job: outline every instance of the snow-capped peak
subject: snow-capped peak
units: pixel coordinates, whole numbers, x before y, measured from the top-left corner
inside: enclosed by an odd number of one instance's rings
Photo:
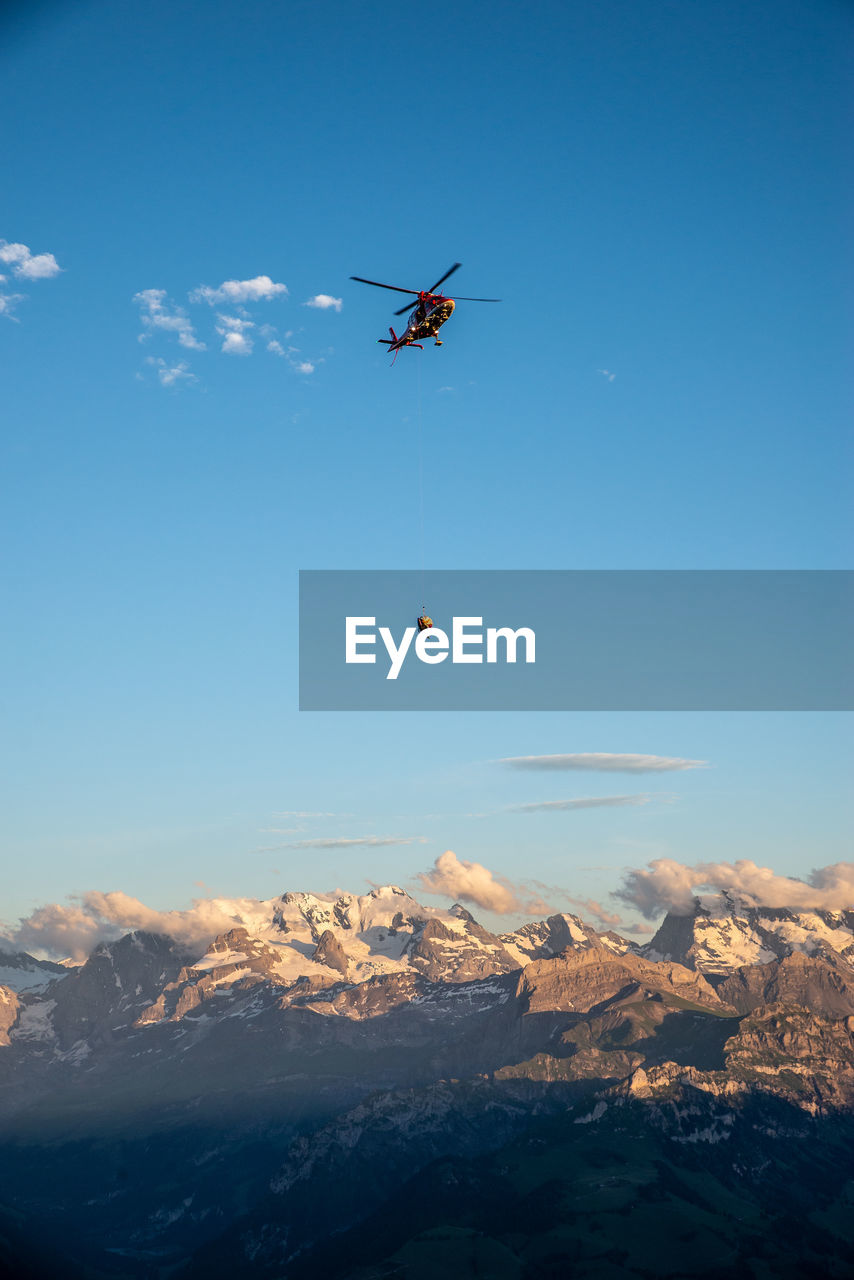
[[[696,897],[693,915],[668,914],[651,942],[640,950],[651,960],[673,960],[708,973],[727,974],[744,965],[763,964],[798,952],[810,956],[840,956],[848,961],[854,960],[854,911],[797,910],[785,907],[766,907],[747,895],[725,890]]]

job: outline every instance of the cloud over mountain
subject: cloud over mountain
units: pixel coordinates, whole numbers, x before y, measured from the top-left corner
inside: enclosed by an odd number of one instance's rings
[[[522,912],[548,911],[548,907],[541,899],[530,894],[522,887],[494,874],[481,864],[462,860],[452,851],[447,850],[436,859],[433,869],[418,874],[416,878],[421,888],[429,892],[476,905],[499,914]]]
[[[29,951],[45,951],[54,956],[84,960],[98,942],[113,940],[135,929],[167,934],[186,945],[203,944],[216,934],[243,923],[259,910],[261,903],[256,899],[196,899],[188,909],[160,911],[149,907],[138,899],[119,891],[106,892],[90,891],[66,904],[52,903],[36,909],[15,928],[6,930],[16,947]]]
[[[692,866],[670,859],[656,859],[645,869],[632,869],[625,872],[622,883],[613,896],[639,910],[649,920],[666,911],[682,914],[692,914],[696,895],[705,891],[726,890],[748,897],[758,905],[774,908],[844,910],[854,908],[854,863],[842,862],[814,869],[806,880],[780,875],[749,860],[697,864]]]
[[[610,911],[596,900],[589,897],[579,899],[566,894],[568,902],[588,915],[594,917],[599,925],[606,930],[623,927],[623,922],[619,913]]]

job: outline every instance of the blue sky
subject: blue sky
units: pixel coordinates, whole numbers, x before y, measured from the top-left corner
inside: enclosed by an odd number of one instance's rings
[[[270,896],[287,888],[364,888],[370,880],[408,883],[447,847],[501,875],[604,898],[624,868],[655,858],[750,858],[792,875],[845,857],[850,841],[851,718],[841,715],[300,715],[296,708],[296,587],[299,568],[408,568],[419,562],[417,415],[422,414],[427,565],[439,568],[839,568],[850,564],[850,171],[852,14],[844,3],[615,0],[419,7],[339,3],[23,4],[4,9],[0,83],[3,242],[55,257],[60,273],[27,275],[23,258],[0,264],[0,294],[22,296],[1,315],[4,653],[5,920],[88,888],[121,889],[161,909],[190,900],[200,881],[218,893]],[[439,349],[403,352],[393,369],[376,341],[391,320],[396,296],[350,282],[353,274],[424,288],[457,260],[459,292],[504,299],[499,307],[460,303]],[[568,752],[644,753],[709,761],[711,767],[663,775],[516,774],[497,758]],[[650,793],[645,805],[508,815],[507,805],[627,793]],[[287,288],[254,300],[190,301],[195,290],[264,277]],[[398,836],[413,844],[269,849],[305,840]],[[174,327],[143,325],[144,293]],[[223,351],[230,323],[253,352]],[[318,294],[341,300],[341,308],[304,305]],[[335,816],[281,820],[288,811]]]

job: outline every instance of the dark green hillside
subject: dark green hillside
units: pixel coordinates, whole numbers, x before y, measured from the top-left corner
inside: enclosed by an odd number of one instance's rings
[[[632,1102],[612,1106],[598,1119],[582,1124],[568,1117],[540,1122],[496,1153],[473,1160],[441,1159],[410,1180],[362,1226],[315,1250],[287,1272],[290,1280],[321,1276],[336,1280],[423,1280],[438,1276],[476,1280],[657,1280],[661,1277],[745,1280],[849,1280],[854,1274],[854,1182],[842,1175],[850,1169],[854,1125],[849,1121],[812,1121],[784,1103],[749,1104],[734,1120],[717,1105],[694,1105],[685,1097],[664,1106]]]

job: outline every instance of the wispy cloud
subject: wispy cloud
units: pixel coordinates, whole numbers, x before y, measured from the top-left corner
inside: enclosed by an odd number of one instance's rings
[[[185,311],[170,300],[164,289],[146,289],[135,294],[133,300],[140,306],[143,331],[139,336],[140,341],[145,341],[152,335],[153,331],[160,330],[174,335],[181,346],[194,350],[205,350],[205,344],[197,339],[194,328]]]
[[[345,817],[350,815],[342,814],[338,814],[328,811],[277,811],[273,817],[277,819],[301,819],[324,818]]]
[[[757,905],[773,908],[823,909],[833,911],[851,909],[854,904],[854,863],[841,862],[814,869],[806,880],[777,874],[770,868],[760,866],[749,860],[688,865],[672,859],[656,859],[643,869],[630,869],[625,872],[622,884],[614,893],[614,897],[636,908],[649,920],[666,911],[682,914],[691,914],[697,893],[727,890],[749,898]]]
[[[190,302],[206,302],[211,305],[225,302],[232,304],[268,300],[288,294],[287,287],[282,283],[276,283],[268,275],[261,275],[252,279],[242,280],[228,280],[216,287],[203,285],[190,292]]]
[[[294,371],[306,375],[315,373],[315,364],[310,361],[300,359],[300,353],[298,348],[291,346],[286,348],[277,338],[273,337],[266,344],[266,350],[285,360]],[[271,327],[265,326],[269,333]]]
[[[508,812],[570,811],[610,807],[639,806],[649,804],[651,796],[644,794],[588,797],[525,803],[509,807]]]
[[[426,837],[402,836],[395,835],[387,836],[370,835],[358,837],[320,837],[291,842],[275,847],[284,848],[304,849],[319,848],[330,849],[356,847],[384,847],[389,846],[427,843]]]
[[[610,909],[598,900],[591,897],[582,897],[571,894],[564,888],[532,880],[530,883],[543,893],[545,898],[553,902],[566,902],[575,914],[580,914],[583,920],[594,923],[599,930],[617,930],[623,934],[634,934],[645,935],[653,933],[654,929],[648,925],[637,923],[626,923],[620,913]]]
[[[10,268],[12,274],[17,280],[36,281],[53,278],[62,270],[52,253],[33,254],[27,245],[0,239],[0,263]],[[17,318],[13,313],[19,303],[25,300],[25,294],[8,291],[5,287],[9,280],[3,272],[0,276],[0,315],[17,322]]]
[[[619,913],[610,911],[593,898],[579,898],[566,895],[568,902],[577,908],[587,916],[592,916],[600,926],[606,929],[622,927],[622,918]]]
[[[617,375],[613,373],[606,369],[597,369],[597,373],[605,377],[607,381],[612,382],[614,381]]]
[[[323,310],[334,310],[339,313],[342,309],[343,299],[320,293],[314,296],[306,301],[303,305],[311,308]]]
[[[13,314],[16,305],[26,297],[22,294],[5,294],[0,291],[0,314],[17,322],[17,318]]]
[[[257,340],[262,340],[266,351],[284,360],[293,371],[304,376],[313,374],[322,359],[307,360],[298,347],[285,344],[292,335],[291,329],[281,334],[274,324],[257,322],[248,306],[285,297],[289,293],[285,284],[274,281],[268,274],[245,280],[227,280],[218,286],[202,285],[190,292],[188,298],[190,305],[202,306],[201,318],[209,314],[208,309],[224,303],[229,309],[216,311],[213,328],[220,353],[231,356],[246,357],[252,354]],[[186,308],[173,302],[164,289],[145,289],[133,296],[140,308],[143,331],[139,336],[139,341],[147,341],[156,333],[175,339],[185,348],[206,351],[206,343],[197,336],[196,327]],[[334,307],[341,301],[328,295],[318,295],[310,304],[323,308]],[[12,299],[6,304],[11,310]]]
[[[187,363],[182,361],[170,366],[168,362],[162,358],[156,357],[146,357],[146,363],[154,367],[160,384],[167,387],[182,381],[197,382],[196,376],[191,372]]]
[[[498,762],[514,768],[528,770],[561,771],[626,772],[632,773],[680,771],[707,767],[708,761],[652,755],[620,753],[574,753],[504,758]]]
[[[525,887],[498,876],[481,864],[460,859],[453,851],[447,850],[438,857],[430,871],[420,873],[415,877],[419,885],[425,891],[463,902],[469,902],[498,914],[547,912],[549,908],[539,896],[532,895]]]

